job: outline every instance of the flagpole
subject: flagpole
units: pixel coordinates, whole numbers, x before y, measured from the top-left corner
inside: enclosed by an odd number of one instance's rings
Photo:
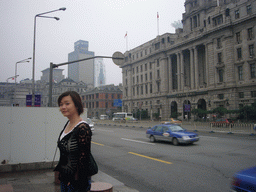
[[[157,11],[157,34],[159,37],[159,15]]]
[[[128,51],[128,39],[127,30],[126,33],[124,37],[126,38],[126,51]]]

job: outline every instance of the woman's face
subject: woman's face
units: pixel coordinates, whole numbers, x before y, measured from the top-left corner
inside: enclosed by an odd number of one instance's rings
[[[74,103],[71,97],[72,96],[67,96],[63,97],[60,103],[60,107],[59,105],[61,113],[66,117],[69,117],[67,118],[74,116],[72,115],[78,114],[77,108],[76,108]]]

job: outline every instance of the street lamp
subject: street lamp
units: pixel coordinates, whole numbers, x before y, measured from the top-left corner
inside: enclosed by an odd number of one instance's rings
[[[33,59],[32,76],[32,106],[34,106],[35,92],[35,48],[36,32],[36,18],[38,17],[49,18],[54,19],[58,21],[60,19],[57,17],[43,16],[43,15],[54,12],[62,10],[63,11],[67,10],[66,9],[64,6],[63,8],[59,8],[59,9],[47,12],[42,13],[35,15],[34,20],[34,31],[33,48]]]
[[[31,57],[17,62],[16,61],[15,70],[15,85],[16,85],[17,71],[17,64],[20,63],[25,63],[30,61],[28,60],[32,58]]]

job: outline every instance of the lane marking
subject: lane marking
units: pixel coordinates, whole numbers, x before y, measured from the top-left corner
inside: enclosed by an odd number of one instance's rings
[[[111,133],[115,131],[103,129],[98,128],[96,129],[104,132],[111,132]]]
[[[136,140],[129,139],[125,138],[120,138],[123,140],[134,142],[146,144],[152,145],[156,145],[154,143],[150,143]]]
[[[158,161],[164,163],[169,164],[173,164],[173,163],[166,161],[158,159],[143,155],[131,152],[128,153],[131,154],[145,158],[152,160]]]
[[[94,142],[91,141],[91,143],[102,146],[104,146],[104,144],[102,144]]]

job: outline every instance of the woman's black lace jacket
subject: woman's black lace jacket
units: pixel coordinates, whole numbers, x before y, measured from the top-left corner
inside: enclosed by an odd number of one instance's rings
[[[83,122],[75,127],[72,131],[72,132],[65,136],[62,140],[58,139],[58,147],[60,151],[60,157],[59,162],[54,171],[59,171],[60,175],[59,179],[64,182],[71,182],[78,179],[79,180],[83,183],[83,181],[86,181],[88,167],[90,148],[91,150],[91,138],[92,134],[89,125]],[[67,124],[66,124],[64,128],[60,134],[61,135],[65,128]]]

